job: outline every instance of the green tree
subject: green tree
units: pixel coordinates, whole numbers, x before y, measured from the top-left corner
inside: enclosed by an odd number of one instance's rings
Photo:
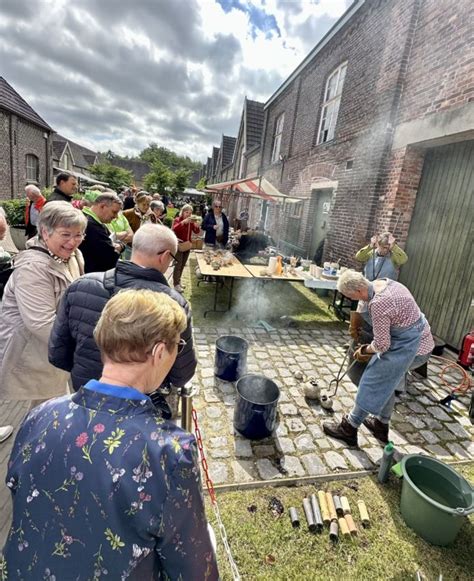
[[[160,161],[162,163],[173,172],[183,169],[189,170],[191,172],[200,168],[201,164],[193,161],[187,156],[181,156],[172,151],[153,142],[140,153],[140,158],[152,164],[156,161]]]
[[[144,177],[144,186],[147,191],[155,190],[162,194],[165,192],[165,188],[172,186],[174,175],[161,161],[157,160],[152,163],[152,171]]]
[[[182,191],[189,185],[190,174],[189,170],[184,169],[180,169],[175,172],[174,177],[174,186],[177,191]]]
[[[130,186],[133,181],[133,173],[129,171],[106,162],[102,163],[96,164],[89,168],[91,172],[98,180],[107,182],[112,189],[117,190],[124,185]]]
[[[197,183],[195,187],[196,187],[197,190],[202,190],[206,188],[207,183],[207,179],[203,176]]]

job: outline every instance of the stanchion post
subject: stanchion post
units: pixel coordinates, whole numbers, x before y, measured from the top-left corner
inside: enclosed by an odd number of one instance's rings
[[[182,387],[181,386],[181,393],[180,391],[182,406],[181,428],[188,432],[192,432],[192,420],[193,398],[193,394],[192,385],[193,384],[189,383]]]

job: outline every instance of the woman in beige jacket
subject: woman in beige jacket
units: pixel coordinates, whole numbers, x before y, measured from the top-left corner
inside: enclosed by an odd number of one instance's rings
[[[28,242],[27,249],[19,254],[14,261],[14,271],[6,285],[0,313],[0,399],[21,400],[47,399],[66,393],[67,373],[52,366],[48,361],[48,339],[62,295],[68,286],[84,272],[84,263],[78,247],[83,239],[87,221],[83,214],[66,202],[50,202],[44,206],[38,221],[38,236]]]

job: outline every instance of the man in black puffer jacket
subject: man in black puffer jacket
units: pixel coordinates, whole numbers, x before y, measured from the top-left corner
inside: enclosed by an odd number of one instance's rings
[[[187,316],[188,325],[181,337],[187,343],[179,354],[165,381],[179,387],[183,386],[193,377],[197,363],[193,347],[191,310],[187,302],[180,293],[169,287],[164,274],[174,258],[177,251],[177,238],[171,230],[162,225],[148,224],[142,226],[134,236],[131,261],[119,261],[115,269],[102,273],[90,273],[76,280],[67,290],[61,301],[55,322],[49,340],[49,360],[52,365],[71,372],[72,385],[76,391],[91,379],[100,379],[103,365],[93,335],[93,331],[105,305],[112,295],[122,289],[148,289],[167,294],[182,306]]]

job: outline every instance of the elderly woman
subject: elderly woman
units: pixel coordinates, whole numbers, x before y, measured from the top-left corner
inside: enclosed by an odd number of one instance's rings
[[[367,279],[371,281],[381,278],[389,278],[397,281],[399,272],[399,267],[407,262],[408,258],[405,252],[396,244],[396,240],[390,232],[386,232],[378,236],[373,236],[369,244],[358,251],[355,257],[358,261],[365,264],[364,270],[364,274]]]
[[[33,410],[20,428],[10,460],[7,483],[12,492],[14,518],[4,551],[4,568],[18,579],[99,579],[151,579],[218,580],[218,570],[208,531],[200,481],[195,437],[162,418],[148,395],[166,378],[182,345],[180,337],[186,326],[186,317],[180,305],[166,295],[148,290],[119,291],[107,304],[95,329],[95,338],[105,364],[100,381],[91,380],[74,395],[52,400]]]
[[[196,219],[192,215],[192,206],[186,203],[181,209],[178,217],[175,218],[172,228],[179,241],[178,251],[176,257],[176,264],[173,273],[173,282],[175,290],[179,292],[183,292],[184,288],[181,284],[181,276],[188,259],[192,245],[192,233],[198,234],[200,229]]]
[[[340,424],[328,423],[323,425],[324,433],[357,447],[357,432],[362,423],[383,443],[388,442],[389,423],[394,407],[396,389],[409,369],[416,369],[428,360],[434,347],[434,343],[429,324],[408,289],[401,284],[387,278],[371,282],[360,273],[350,270],[343,273],[338,281],[338,290],[350,299],[366,301],[373,331],[373,341],[367,345],[360,346],[354,354],[355,359],[369,362],[360,380],[354,407],[347,417],[343,418]],[[369,413],[375,417],[369,418]]]
[[[203,222],[202,228],[205,232],[205,244],[216,246],[225,247],[228,241],[229,235],[229,222],[226,215],[222,212],[222,202],[218,200],[213,201],[212,209],[206,215]]]
[[[45,399],[65,393],[68,374],[48,364],[48,341],[61,297],[68,286],[84,272],[84,263],[78,247],[83,239],[87,222],[84,214],[66,202],[50,202],[44,206],[38,221],[38,236],[27,242],[27,249],[14,258],[14,270],[5,287],[0,316],[0,399],[24,400]]]
[[[163,225],[162,219],[166,213],[166,210],[164,205],[162,201],[160,200],[155,200],[155,199],[151,201],[150,205],[150,209],[153,213],[156,219],[156,223],[159,224]]]
[[[136,195],[134,208],[124,211],[123,214],[127,219],[132,230],[135,233],[142,224],[149,222],[155,223],[156,221],[154,214],[150,210],[151,197],[146,191],[141,191]]]

